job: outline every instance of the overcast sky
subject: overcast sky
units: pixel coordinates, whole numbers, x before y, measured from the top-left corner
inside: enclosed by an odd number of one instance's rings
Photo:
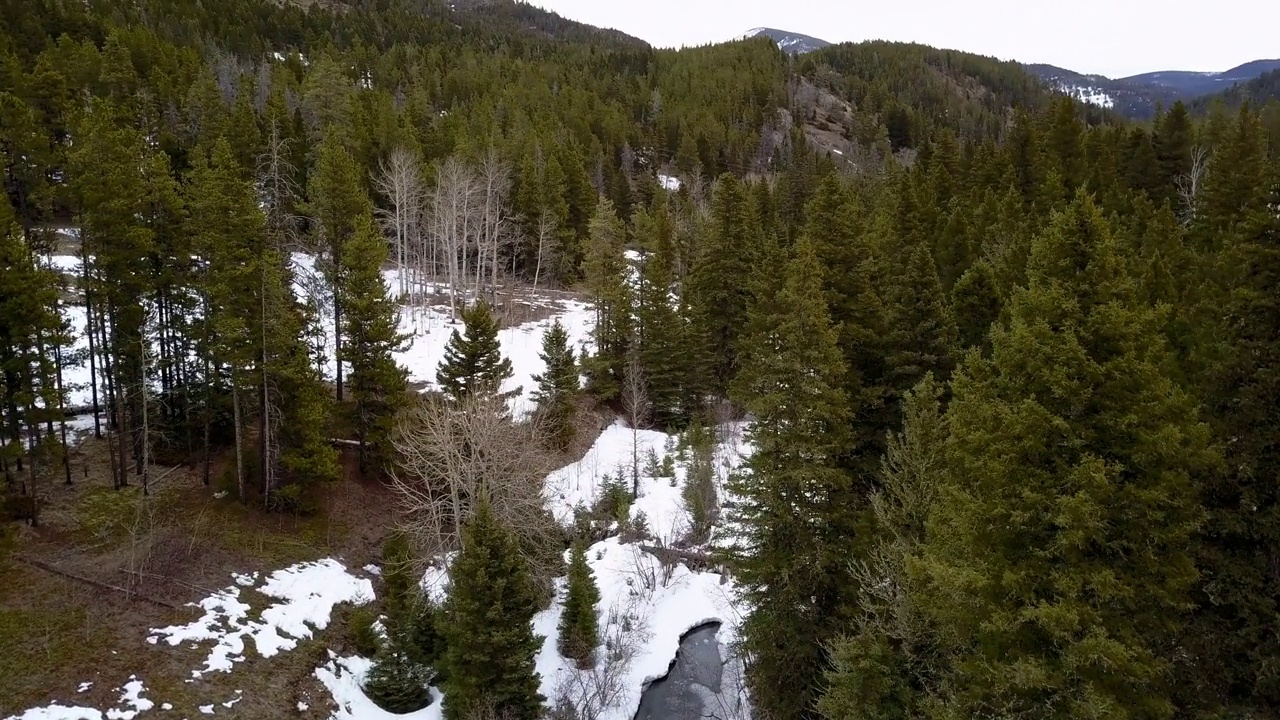
[[[807,34],[833,42],[879,39],[916,42],[1027,62],[1045,62],[1078,71],[1120,77],[1156,70],[1222,71],[1251,60],[1280,57],[1280,0],[1267,0],[951,0],[531,0],[534,4],[592,25],[613,27],[663,48],[705,44],[730,39],[756,27],[767,26]]]

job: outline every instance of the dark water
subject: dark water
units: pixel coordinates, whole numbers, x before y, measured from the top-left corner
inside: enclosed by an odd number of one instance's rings
[[[707,698],[720,694],[724,669],[717,634],[721,626],[721,622],[710,622],[692,629],[684,635],[666,676],[652,682],[643,690],[635,720],[700,720],[707,716]]]

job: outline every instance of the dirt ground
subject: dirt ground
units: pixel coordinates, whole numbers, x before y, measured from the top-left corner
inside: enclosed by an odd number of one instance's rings
[[[266,660],[247,650],[248,659],[231,674],[213,673],[193,682],[184,681],[203,659],[204,650],[147,644],[148,629],[189,622],[202,612],[188,605],[232,583],[231,572],[270,572],[300,561],[334,556],[353,569],[377,561],[395,510],[391,492],[380,483],[348,480],[327,488],[322,515],[306,518],[267,513],[218,496],[219,488],[203,486],[199,472],[189,468],[171,469],[145,499],[139,487],[111,490],[104,447],[90,439],[76,456],[72,486],[50,485],[40,528],[23,527],[0,573],[0,718],[51,702],[104,708],[118,706],[119,688],[134,675],[145,683],[149,700],[171,703],[176,717],[198,717],[200,705],[215,704],[216,717],[253,719],[329,717],[327,694],[311,672],[327,659],[326,649],[344,650],[347,608],[339,607],[329,628],[295,650]],[[251,592],[249,601],[258,610],[268,600]],[[93,688],[78,694],[78,685],[89,682]],[[239,696],[244,698],[228,708],[221,705]],[[307,712],[297,710],[300,700],[311,706]]]

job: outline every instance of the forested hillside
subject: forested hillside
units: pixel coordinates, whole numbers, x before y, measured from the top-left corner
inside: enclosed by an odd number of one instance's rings
[[[669,52],[515,3],[388,0],[348,3],[31,0],[0,9],[0,373],[0,472],[5,476],[0,569],[15,581],[0,592],[0,714],[31,720],[95,662],[81,645],[136,638],[135,612],[150,645],[200,640],[216,620],[234,628],[191,679],[162,686],[182,713],[205,712],[200,685],[248,658],[250,684],[216,712],[236,717],[365,718],[343,696],[423,719],[667,717],[644,703],[679,640],[715,616],[745,700],[688,716],[769,720],[931,718],[1271,718],[1280,707],[1280,175],[1280,111],[1243,102],[1195,114],[1179,102],[1144,126],[1048,93],[1017,64],[911,44],[844,44],[793,59],[765,38]],[[326,605],[292,627],[266,599]],[[300,600],[288,581],[311,572],[329,587]],[[64,581],[94,588],[82,606],[57,590]],[[334,694],[333,707],[299,690],[305,680]],[[298,666],[265,660],[300,644]],[[202,594],[203,621],[179,613]]]

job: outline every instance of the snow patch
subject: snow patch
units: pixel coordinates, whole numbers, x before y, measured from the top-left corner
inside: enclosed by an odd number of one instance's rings
[[[266,608],[258,620],[248,620],[250,606],[239,600],[240,586],[231,586],[193,605],[206,611],[202,617],[185,625],[154,629],[147,641],[155,645],[162,639],[172,647],[186,642],[214,641],[202,669],[192,670],[193,679],[213,671],[230,672],[234,664],[244,660],[245,638],[251,638],[259,655],[267,657],[295,648],[300,640],[312,637],[312,630],[326,628],[334,606],[341,603],[366,604],[374,595],[371,580],[350,575],[342,564],[331,558],[314,562],[301,563],[272,573],[257,591],[281,601]],[[236,576],[237,583],[248,576]]]
[[[1071,85],[1063,83],[1058,86],[1059,91],[1084,103],[1106,108],[1113,108],[1115,103],[1113,98],[1100,88]]]
[[[153,701],[142,697],[142,694],[146,689],[142,681],[136,679],[136,676],[131,676],[130,682],[126,683],[122,689],[122,694],[119,701],[122,705],[129,706],[128,709],[111,709],[106,712],[107,720],[132,720],[139,714],[151,710],[155,705]]]
[[[366,696],[362,688],[364,678],[373,664],[371,660],[357,656],[339,657],[330,652],[330,661],[314,671],[314,676],[329,690],[338,708],[331,716],[331,720],[441,720],[443,695],[434,688],[430,689],[432,701],[429,706],[413,713],[405,714],[392,714],[382,709]],[[307,709],[304,703],[299,703],[299,711]]]
[[[659,174],[658,177],[659,184],[665,189],[669,191],[675,192],[680,190],[682,186],[682,181],[676,177],[663,174]]]
[[[29,709],[21,715],[10,716],[5,720],[103,720],[103,714],[99,711],[92,708],[63,706],[56,703],[45,707]]]

